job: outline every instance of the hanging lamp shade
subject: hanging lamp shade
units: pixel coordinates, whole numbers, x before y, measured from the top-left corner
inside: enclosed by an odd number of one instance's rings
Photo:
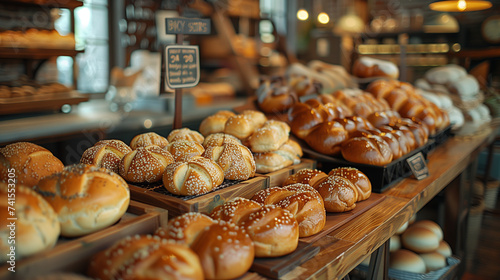
[[[440,1],[436,1],[428,5],[431,10],[445,12],[466,12],[484,10],[492,7],[492,3],[488,1],[482,0],[444,0]]]

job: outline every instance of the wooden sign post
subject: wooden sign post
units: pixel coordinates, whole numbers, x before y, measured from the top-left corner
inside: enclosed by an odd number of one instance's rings
[[[166,34],[176,34],[176,45],[171,45],[166,47],[165,59],[166,67],[166,82],[169,87],[175,89],[175,96],[174,94],[175,106],[174,121],[173,128],[177,129],[182,127],[182,88],[194,87],[198,84],[200,77],[200,67],[198,46],[183,45],[184,34],[210,34],[210,20],[206,19],[182,18],[166,18]]]

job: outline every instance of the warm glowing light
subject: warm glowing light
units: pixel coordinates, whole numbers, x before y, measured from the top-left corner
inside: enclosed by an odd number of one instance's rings
[[[459,12],[476,11],[488,9],[492,7],[492,3],[488,1],[484,0],[445,0],[443,1],[437,1],[430,4],[429,7],[432,10],[446,12]]]
[[[329,21],[329,16],[325,13],[323,12],[318,15],[318,21],[322,24],[327,24]]]
[[[467,5],[465,0],[459,0],[457,4],[457,8],[461,11],[464,11],[466,9]]]
[[[308,12],[304,9],[299,9],[301,10],[298,10],[297,14],[297,18],[302,21],[303,21],[307,20],[309,16]]]
[[[143,124],[145,128],[146,128],[148,129],[152,127],[152,121],[150,119],[146,119]]]

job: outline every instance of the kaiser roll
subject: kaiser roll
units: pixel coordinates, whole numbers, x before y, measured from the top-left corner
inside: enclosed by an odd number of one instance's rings
[[[132,150],[128,145],[123,142],[119,140],[101,140],[91,147],[84,151],[80,160],[80,163],[94,165],[98,167],[103,167],[118,174],[120,162],[125,155],[126,154],[132,151]]]
[[[156,145],[161,147],[165,147],[169,144],[168,140],[164,137],[154,132],[147,132],[149,133],[145,133],[137,135],[132,139],[130,143],[130,147],[133,149],[137,149],[139,147],[144,147],[152,145]]]
[[[150,145],[152,146],[140,147],[125,155],[120,163],[119,169],[119,173],[126,181],[137,183],[153,183],[161,180],[166,167],[170,164],[174,162],[173,156],[167,151],[155,145]]]

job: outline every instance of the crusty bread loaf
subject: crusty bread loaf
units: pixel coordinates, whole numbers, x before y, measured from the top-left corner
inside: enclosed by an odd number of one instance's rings
[[[199,142],[187,140],[178,140],[173,142],[172,142],[164,148],[167,151],[173,156],[175,162],[183,162],[188,161],[193,157],[202,155],[205,150],[202,144],[199,143]]]
[[[225,110],[221,110],[212,115],[209,116],[202,120],[201,124],[200,122],[199,130],[202,135],[206,137],[207,135],[224,132],[224,130],[225,124],[228,119],[236,114],[230,111]]]
[[[289,138],[285,143],[278,148],[279,149],[274,151],[263,153],[254,153],[254,159],[256,166],[256,173],[267,173],[282,169],[291,165],[300,163],[300,160],[303,155],[302,147],[295,141]]]
[[[84,151],[80,160],[80,163],[89,164],[105,168],[116,173],[119,173],[119,168],[120,162],[125,155],[133,150],[121,140],[101,140],[95,144],[91,147]]]
[[[99,168],[91,165],[79,164],[65,167],[63,171],[43,178],[38,184],[36,188],[37,192],[41,194],[53,208],[57,214],[61,225],[61,235],[69,237],[88,234],[109,226],[113,224],[121,218],[126,211],[129,205],[130,199],[129,189],[127,184],[119,175],[104,168]]]
[[[339,167],[331,170],[328,174],[329,176],[333,175],[343,177],[347,179],[352,182],[355,187],[356,187],[358,192],[358,196],[357,201],[362,201],[368,199],[371,195],[372,190],[372,186],[370,181],[366,174],[355,168],[349,167]]]
[[[124,279],[144,280],[149,279],[183,279],[204,280],[203,270],[198,256],[189,247],[150,235],[137,235],[133,237],[127,237],[118,241],[111,247],[100,252],[93,256],[88,269],[88,275],[95,279],[107,280]]]
[[[171,131],[167,137],[168,142],[170,143],[181,140],[192,141],[197,142],[200,144],[202,144],[204,140],[204,136],[199,132],[188,128],[178,128],[180,129],[175,129]]]
[[[351,137],[370,137],[371,135],[375,135],[381,137],[389,146],[393,156],[391,160],[395,160],[399,158],[403,155],[403,152],[400,146],[400,144],[397,138],[390,132],[384,132],[380,130],[375,128],[376,129],[371,129],[362,131],[358,131],[352,134],[351,133]]]
[[[349,211],[355,208],[358,200],[358,193],[357,189],[352,182],[347,179],[343,177],[333,175],[327,177],[313,187],[319,192],[323,199],[326,211],[329,212],[344,212]]]
[[[307,136],[305,140],[310,147],[316,151],[323,154],[328,155],[335,155],[340,153],[341,145],[343,142],[347,140],[349,136],[347,130],[339,123],[335,121],[325,122],[320,123],[312,128]]]
[[[7,182],[9,178],[9,171],[7,170],[13,169],[16,176],[16,183],[22,184],[30,187],[36,185],[40,179],[53,173],[62,171],[64,167],[63,163],[48,150],[38,145],[27,142],[15,142],[17,143],[10,144],[0,149],[0,181]]]
[[[427,253],[435,251],[439,246],[440,239],[437,234],[433,231],[429,229],[424,227],[410,225],[407,229],[402,235],[402,243],[404,247],[408,249],[417,253]]]
[[[213,146],[213,145],[217,146],[221,146],[225,143],[227,143],[242,144],[240,140],[237,138],[235,136],[223,133],[213,133],[215,134],[210,134],[206,136],[204,142],[203,141],[203,146],[205,149],[209,146]]]
[[[160,227],[155,231],[155,235],[165,239],[173,240],[177,243],[186,245],[190,247],[196,240],[200,235],[200,233],[208,227],[215,223],[213,219],[206,215],[202,213],[194,212],[188,212],[171,219],[170,219],[166,227]]]
[[[10,247],[14,245],[9,243],[9,236],[12,236],[11,230],[15,230],[15,256],[16,260],[32,255],[54,246],[58,239],[60,232],[60,226],[57,215],[50,204],[40,195],[28,187],[20,184],[8,183],[0,182],[0,244],[1,253],[0,259],[3,263],[9,259]],[[9,215],[12,208],[9,202],[15,201],[15,215]],[[13,193],[13,189],[15,192],[15,200],[9,200],[9,194]],[[15,227],[10,227],[10,222],[15,222]],[[14,221],[9,221],[8,218],[18,218]]]
[[[268,120],[264,125],[259,128],[249,137],[248,141],[248,145],[252,152],[256,153],[260,153],[271,152],[279,149],[289,138],[290,128],[288,124],[282,121],[272,120]]]
[[[186,196],[203,194],[211,191],[218,187],[224,181],[224,175],[220,166],[211,159],[199,156],[196,156],[185,162],[177,162],[167,166],[163,175],[163,186],[170,192],[177,195],[182,195]]]
[[[144,133],[137,135],[133,137],[130,143],[130,148],[135,149],[139,147],[143,147],[152,145],[156,145],[161,147],[163,148],[165,147],[169,144],[168,139],[154,132],[147,132],[149,133]]]
[[[254,158],[250,150],[244,145],[232,143],[224,143],[219,146],[214,145],[207,147],[202,156],[213,160],[221,167],[224,173],[224,178],[230,180],[246,180],[254,176],[256,171],[256,167]]]
[[[283,186],[291,185],[296,183],[307,184],[313,187],[320,182],[325,178],[328,176],[325,172],[315,169],[311,169],[307,168],[306,169],[302,169],[291,175],[287,177],[284,181],[282,185]]]
[[[393,156],[392,152],[388,144],[379,136],[371,135],[367,137],[355,137],[348,140],[343,143],[341,149],[342,156],[348,161],[358,163],[382,166],[389,164],[392,160]]]
[[[426,273],[426,267],[424,262],[422,258],[417,254],[409,250],[401,249],[391,253],[389,259],[389,268],[404,271],[416,273]]]
[[[210,217],[214,219],[219,220],[230,222],[238,225],[244,219],[251,213],[260,209],[262,206],[261,204],[255,201],[246,198],[240,197],[236,197],[214,208],[210,214]]]
[[[166,167],[170,164],[174,162],[173,156],[167,151],[159,147],[160,146],[150,145],[152,146],[140,147],[125,155],[120,163],[119,169],[119,173],[126,181],[137,183],[153,183],[161,180]]]

